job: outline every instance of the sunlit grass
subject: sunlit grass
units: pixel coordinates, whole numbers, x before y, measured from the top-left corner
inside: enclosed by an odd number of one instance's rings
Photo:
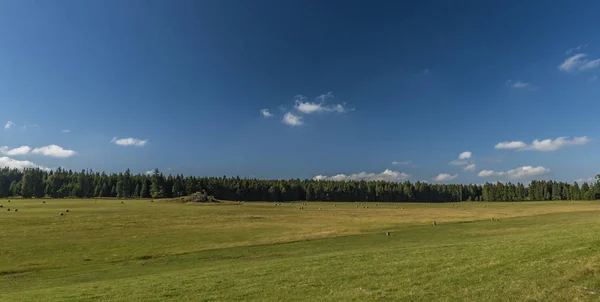
[[[0,200],[4,208],[0,209],[0,301],[18,301],[103,299],[110,300],[385,300],[425,301],[464,300],[530,300],[535,301],[596,299],[600,290],[600,215],[600,203],[586,202],[479,203],[441,204],[371,203],[366,204],[348,203],[286,203],[276,206],[271,203],[184,204],[166,201],[94,199],[88,200],[67,199],[59,200],[46,199],[45,205],[41,200]],[[5,211],[9,207],[20,211]]]

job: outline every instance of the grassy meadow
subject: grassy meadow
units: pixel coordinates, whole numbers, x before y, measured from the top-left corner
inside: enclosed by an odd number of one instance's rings
[[[0,212],[0,301],[62,301],[66,300],[189,301],[255,300],[266,301],[364,301],[368,300],[393,301],[583,301],[600,299],[600,203],[583,201],[499,203],[473,202],[434,204],[394,203],[366,204],[330,202],[282,204],[225,202],[217,204],[186,204],[163,200],[72,199],[14,199],[9,202],[2,198]]]

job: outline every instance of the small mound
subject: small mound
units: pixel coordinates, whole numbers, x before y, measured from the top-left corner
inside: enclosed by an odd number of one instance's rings
[[[183,197],[179,200],[182,202],[191,202],[210,203],[220,203],[220,201],[216,200],[213,196],[209,196],[204,192],[196,192],[187,197]]]

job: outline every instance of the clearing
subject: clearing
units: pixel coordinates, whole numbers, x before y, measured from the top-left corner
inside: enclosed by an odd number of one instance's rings
[[[278,301],[300,300],[323,301],[373,300],[390,301],[500,301],[599,300],[600,292],[600,203],[583,201],[495,203],[477,202],[423,204],[407,203],[381,203],[299,202],[276,205],[272,203],[228,202],[217,204],[184,204],[161,200],[69,199],[14,199],[9,203],[2,198],[0,212],[0,301],[93,300],[121,300],[136,301],[169,300],[188,301],[245,300]]]

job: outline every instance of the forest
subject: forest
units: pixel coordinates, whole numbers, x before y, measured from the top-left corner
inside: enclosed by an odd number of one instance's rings
[[[233,177],[200,177],[177,175],[165,175],[157,169],[152,173],[133,175],[129,169],[123,173],[109,174],[86,170],[75,172],[59,168],[54,171],[38,169],[19,169],[1,168],[0,173],[0,197],[73,198],[109,197],[126,198],[174,198],[189,195],[196,192],[203,192],[217,199],[243,201],[326,201],[395,202],[448,202],[471,201],[537,201],[560,200],[591,200],[600,199],[600,182],[582,184],[550,181],[533,181],[527,186],[521,183],[487,183],[483,185],[467,184],[432,184],[423,182],[346,181],[302,180],[298,179],[278,180],[268,180]]]

